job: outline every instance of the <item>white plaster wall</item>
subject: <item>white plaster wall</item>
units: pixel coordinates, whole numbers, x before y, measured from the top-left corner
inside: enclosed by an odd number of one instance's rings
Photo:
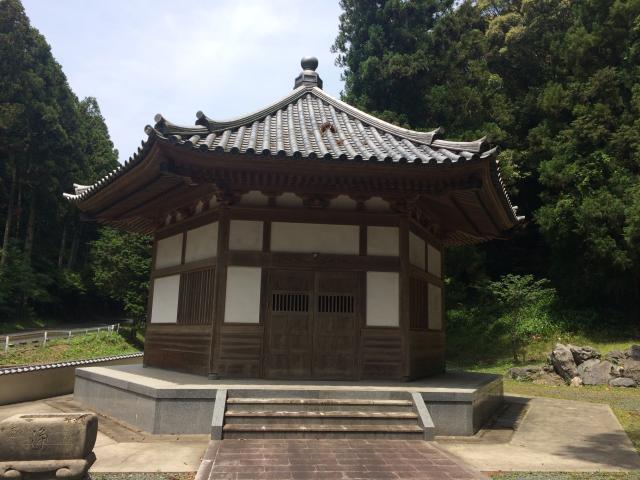
[[[430,329],[438,330],[442,330],[442,295],[441,288],[432,284],[428,284],[428,325]]]
[[[183,233],[157,240],[155,267],[157,269],[169,267],[181,264],[182,258],[182,251]]]
[[[187,240],[185,254],[185,262],[190,262],[215,257],[217,253],[218,227],[218,222],[214,222],[191,230],[187,231]]]
[[[230,223],[229,242],[229,250],[246,251],[261,251],[263,243],[263,222],[259,221],[232,220]]]
[[[367,255],[378,256],[399,256],[399,227],[373,226],[367,226]]]
[[[329,208],[347,210],[354,210],[357,206],[357,202],[351,198],[347,195],[340,195],[335,198],[330,200]]]
[[[358,255],[359,251],[359,226],[351,225],[317,224],[279,222],[273,222],[271,226],[271,250],[275,252],[321,253]]]
[[[276,205],[283,207],[303,207],[303,202],[302,198],[291,192],[286,192],[276,198]]]
[[[399,326],[399,273],[395,272],[367,272],[366,277],[367,289],[366,312],[366,324],[369,326],[384,326],[395,327]]]
[[[261,267],[247,267],[229,266],[227,270],[227,280],[224,323],[259,323],[260,313]]]
[[[425,241],[412,232],[409,232],[409,255],[410,263],[415,266],[421,269],[421,270],[425,270],[426,266],[425,257]]]
[[[369,211],[390,211],[390,206],[389,202],[385,201],[380,197],[372,197],[364,202],[365,209]]]
[[[240,201],[240,205],[257,206],[264,206],[268,204],[268,197],[259,191],[251,191],[241,196]]]
[[[428,243],[427,248],[427,262],[428,272],[434,275],[434,276],[441,277],[442,273],[442,259],[441,252],[435,247]]]
[[[153,290],[153,295],[151,317],[151,323],[177,323],[177,317],[178,303],[179,293],[180,275],[171,275],[173,276],[162,277],[154,279]]]

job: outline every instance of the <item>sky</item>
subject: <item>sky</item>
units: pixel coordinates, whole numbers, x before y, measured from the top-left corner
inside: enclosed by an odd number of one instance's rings
[[[198,109],[217,121],[233,118],[259,109],[287,95],[293,87],[294,78],[300,73],[300,58],[308,54],[319,58],[318,72],[323,80],[325,92],[338,97],[344,86],[331,47],[338,34],[339,0],[201,0],[197,2],[157,0],[22,0],[32,25],[45,36],[57,61],[61,64],[72,89],[79,98],[94,96],[98,101],[121,162],[131,156],[145,137],[144,126],[152,123],[156,112],[175,124],[193,125]]]

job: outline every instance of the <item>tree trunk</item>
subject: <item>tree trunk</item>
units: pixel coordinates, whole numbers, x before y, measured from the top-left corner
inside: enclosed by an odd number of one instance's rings
[[[3,267],[6,263],[10,239],[12,222],[14,211],[14,201],[16,186],[16,169],[14,164],[13,166],[11,176],[11,184],[8,202],[7,215],[5,225],[2,249],[0,260],[0,267]]]
[[[81,233],[81,225],[77,225],[74,231],[73,239],[71,245],[71,249],[67,265],[67,268],[72,269],[76,262],[77,253],[78,251]]]
[[[65,221],[63,228],[62,236],[60,246],[57,265],[58,264],[58,269],[62,268],[63,263],[64,259],[64,254],[66,246],[67,228],[67,224]]]
[[[15,215],[15,237],[19,238],[21,230],[22,206],[22,182],[17,182],[17,199],[16,204],[14,209]]]
[[[30,208],[27,226],[24,248],[24,256],[28,264],[31,260],[34,240],[36,217],[37,213],[36,192],[34,191],[31,198],[30,204]]]

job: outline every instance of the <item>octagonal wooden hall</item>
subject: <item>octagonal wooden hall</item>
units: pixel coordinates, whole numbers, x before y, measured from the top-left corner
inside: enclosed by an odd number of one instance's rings
[[[315,58],[305,58],[291,94],[258,111],[235,120],[217,121],[198,111],[195,126],[178,126],[157,114],[154,126],[145,127],[148,138],[126,163],[91,186],[75,185],[75,194],[65,195],[89,219],[154,236],[153,260],[144,365],[226,378],[239,377],[279,379],[412,379],[444,371],[445,324],[444,319],[443,251],[449,245],[471,244],[499,237],[519,222],[501,181],[494,148],[489,150],[485,139],[468,142],[443,140],[441,128],[430,132],[412,131],[384,122],[324,93]]]

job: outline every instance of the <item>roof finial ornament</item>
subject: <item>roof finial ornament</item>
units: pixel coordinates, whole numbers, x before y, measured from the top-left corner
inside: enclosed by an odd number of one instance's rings
[[[306,56],[301,59],[301,66],[303,70],[294,81],[294,89],[301,86],[322,88],[323,84],[322,80],[319,75],[315,71],[318,66],[318,60],[316,57]]]

